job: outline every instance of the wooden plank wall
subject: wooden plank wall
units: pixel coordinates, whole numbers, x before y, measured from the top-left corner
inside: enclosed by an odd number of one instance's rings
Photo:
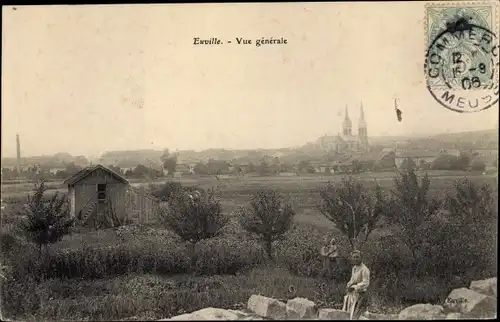
[[[155,221],[157,217],[159,208],[159,200],[153,196],[148,193],[143,187],[139,188],[134,188],[128,185],[126,195],[127,197],[125,206],[128,218],[132,220],[133,222],[141,224],[145,224],[150,223]]]

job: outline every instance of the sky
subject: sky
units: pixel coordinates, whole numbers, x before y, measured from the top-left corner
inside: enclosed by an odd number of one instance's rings
[[[357,3],[309,3],[59,6],[2,7],[2,156],[16,156],[15,135],[20,134],[22,155],[26,156],[67,152],[74,155],[96,156],[106,151],[139,149],[274,148],[300,146],[321,136],[340,133],[344,111],[347,105],[355,133],[362,102],[369,136],[422,135],[498,128],[498,106],[476,113],[460,114],[444,108],[435,101],[426,88],[423,65],[425,58],[425,10],[423,2]],[[288,44],[255,46],[255,39],[264,37],[286,38]],[[206,39],[217,37],[227,43],[217,46],[192,45],[194,36]],[[398,123],[394,111],[394,97],[399,99],[404,121]],[[236,36],[252,40],[253,45],[236,45]]]

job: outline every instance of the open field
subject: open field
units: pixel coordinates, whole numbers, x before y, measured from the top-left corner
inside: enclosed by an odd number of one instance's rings
[[[297,213],[295,221],[313,223],[319,227],[327,229],[333,228],[332,223],[317,212],[316,207],[318,200],[318,194],[317,189],[329,181],[340,182],[344,176],[340,175],[327,176],[317,175],[308,176],[288,177],[258,177],[254,176],[242,177],[228,177],[219,180],[212,176],[187,177],[176,179],[165,178],[151,182],[147,182],[136,180],[131,180],[131,185],[135,187],[146,186],[150,184],[159,185],[169,180],[181,183],[185,186],[194,186],[204,189],[214,189],[223,206],[224,211],[230,213],[248,202],[250,195],[264,187],[278,189],[291,201]],[[498,185],[496,176],[479,173],[475,173],[452,171],[427,171],[431,181],[431,195],[439,196],[450,188],[456,179],[466,177],[477,183],[490,183],[494,188]],[[25,200],[25,197],[33,190],[33,184],[29,183],[1,186],[2,199],[7,203],[14,201]],[[393,179],[396,173],[390,172],[364,173],[352,176],[362,181],[368,187],[373,187],[377,183],[384,188],[392,187]],[[51,182],[46,184],[50,190],[46,191],[48,196],[56,192],[66,193],[67,189],[59,182]]]
[[[243,232],[233,216],[223,236],[201,242],[197,247],[197,262],[195,267],[190,266],[185,246],[175,235],[156,223],[143,227],[134,225],[113,229],[96,231],[79,229],[49,247],[48,255],[39,260],[36,249],[22,241],[2,243],[3,250],[10,253],[14,276],[2,286],[2,309],[11,316],[33,321],[56,320],[79,320],[154,319],[164,318],[210,306],[234,309],[246,301],[250,295],[258,293],[280,299],[292,298],[297,296],[309,298],[323,307],[338,307],[341,301],[349,268],[344,262],[340,263],[334,277],[322,275],[322,263],[316,249],[323,241],[325,231],[332,232],[337,238],[342,256],[346,256],[349,248],[346,241],[332,223],[320,214],[316,207],[319,200],[317,188],[329,181],[340,182],[341,176],[315,176],[298,177],[257,177],[217,179],[213,177],[183,178],[179,180],[183,185],[215,190],[225,212],[233,214],[238,207],[247,205],[252,194],[261,188],[275,188],[280,190],[292,204],[297,213],[293,227],[287,234],[285,240],[275,245],[276,260],[268,262],[260,244]],[[481,267],[465,270],[461,276],[421,276],[416,274],[409,250],[394,236],[396,228],[385,226],[375,230],[364,248],[365,260],[373,273],[371,311],[388,313],[400,310],[402,306],[418,303],[441,303],[453,288],[469,285],[471,279],[489,277],[492,273]],[[430,194],[440,197],[457,179],[466,176],[476,184],[488,183],[493,187],[497,186],[496,177],[470,173],[430,173],[431,181]],[[2,220],[11,217],[33,187],[29,184],[22,185],[2,187],[2,200],[19,202],[2,210]],[[373,187],[376,181],[388,192],[392,187],[393,173],[365,174],[355,176],[368,187]],[[48,183],[52,188],[47,194],[65,190],[57,183]],[[33,278],[34,266],[45,277],[41,282]],[[134,182],[134,187],[150,183]],[[429,259],[426,264],[438,261]]]

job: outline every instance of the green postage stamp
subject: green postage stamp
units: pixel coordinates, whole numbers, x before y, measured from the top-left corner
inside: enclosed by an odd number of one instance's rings
[[[427,50],[424,63],[427,87],[431,95],[443,106],[449,109],[460,113],[481,111],[498,104],[499,90],[499,83],[498,10],[498,2],[437,2],[426,4],[426,42]]]

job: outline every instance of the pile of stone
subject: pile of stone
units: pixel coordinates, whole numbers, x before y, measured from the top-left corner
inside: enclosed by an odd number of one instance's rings
[[[469,288],[461,288],[452,290],[445,301],[444,305],[419,304],[408,307],[399,313],[398,318],[402,320],[417,319],[468,319],[491,318],[496,318],[497,314],[497,277],[483,280],[471,282]]]
[[[230,310],[215,308],[207,308],[187,314],[176,316],[170,319],[161,320],[161,321],[172,320],[264,320],[311,319],[332,320],[348,320],[349,316],[348,312],[332,309],[318,309],[315,303],[305,298],[297,298],[289,300],[285,303],[275,299],[259,295],[252,295],[249,300],[247,306],[247,310],[243,311],[237,310]]]
[[[378,314],[367,312],[359,319],[364,320],[407,320],[422,319],[426,320],[441,319],[447,319],[496,318],[496,299],[497,277],[484,280],[473,281],[469,288],[461,288],[453,290],[448,296],[444,305],[422,304],[417,304],[406,308],[398,314]],[[159,321],[176,320],[286,320],[292,319],[317,320],[349,320],[349,312],[328,308],[319,309],[314,302],[307,299],[298,297],[287,301],[287,303],[271,298],[260,295],[252,295],[248,301],[246,310],[229,310],[217,308],[208,308]]]

